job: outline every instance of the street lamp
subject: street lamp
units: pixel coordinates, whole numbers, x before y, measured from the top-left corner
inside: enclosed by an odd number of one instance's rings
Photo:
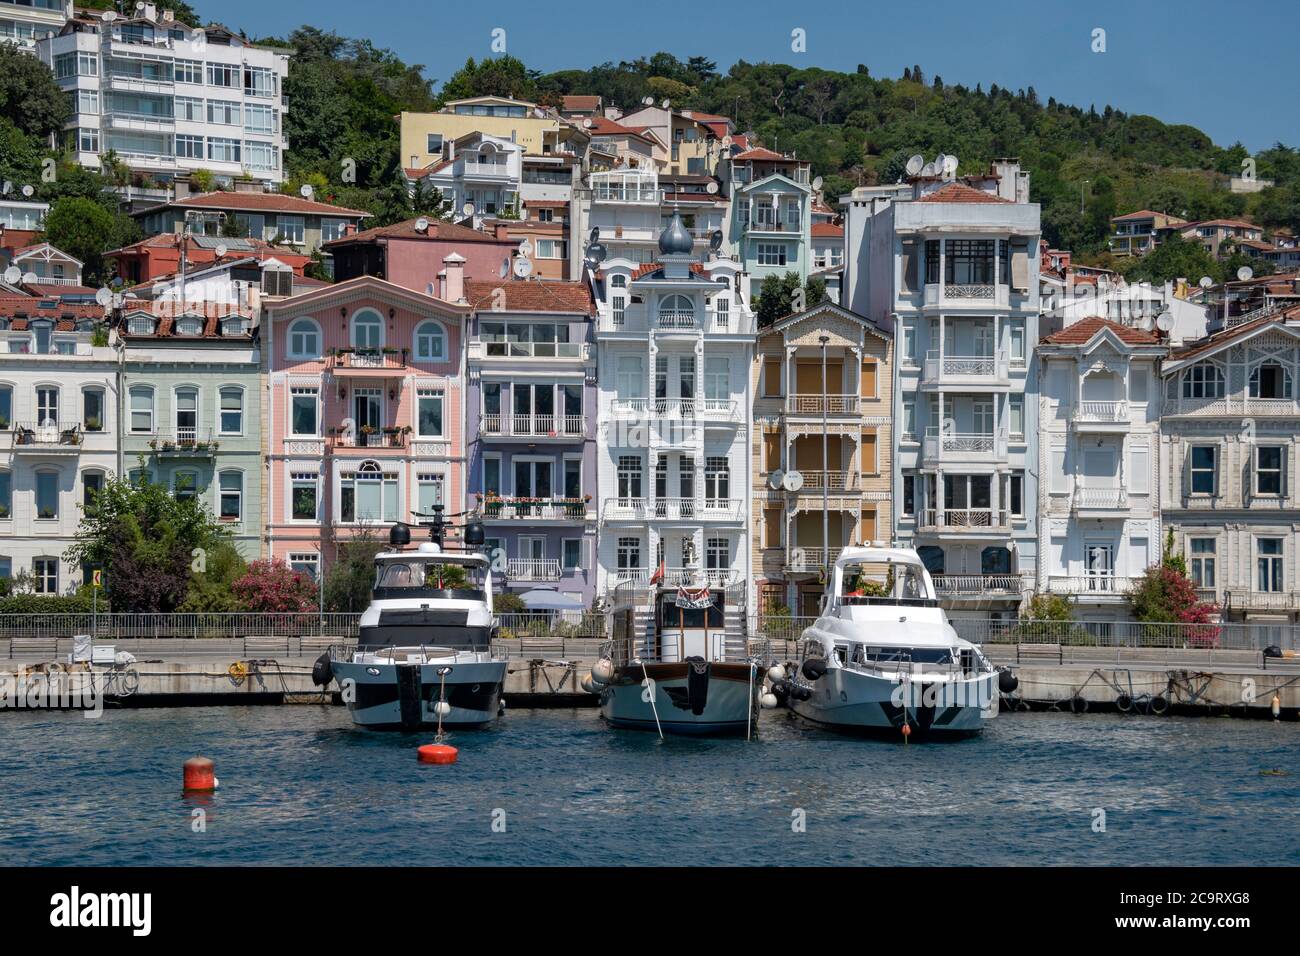
[[[829,336],[820,335],[819,340],[821,346],[822,422],[822,469],[821,482],[823,490],[823,548],[824,586],[830,583],[829,515],[828,410],[827,352]]]

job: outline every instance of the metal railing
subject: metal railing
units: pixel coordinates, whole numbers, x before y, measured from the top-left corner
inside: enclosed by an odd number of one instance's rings
[[[561,562],[557,559],[508,559],[507,563],[506,574],[507,579],[520,582],[533,581],[557,581],[561,579]]]
[[[1092,401],[1086,400],[1079,403],[1074,412],[1074,421],[1080,423],[1120,423],[1129,420],[1129,409],[1127,401]]]
[[[664,569],[662,583],[668,587],[694,585],[702,583],[714,587],[724,587],[738,583],[742,580],[741,572],[731,569],[710,569],[672,567]],[[650,579],[658,574],[657,570],[645,569],[621,570],[616,572],[617,583],[630,585],[643,588],[649,585]]]
[[[1008,526],[1007,511],[988,508],[968,508],[966,509],[926,509],[923,514],[922,527],[934,527],[963,529],[978,528],[999,528]]]
[[[787,397],[786,408],[787,413],[806,415],[827,413],[831,415],[858,414],[861,403],[861,396],[853,394],[794,394]]]
[[[1128,493],[1126,488],[1080,488],[1075,490],[1074,501],[1075,510],[1120,510],[1128,508]]]
[[[482,416],[484,434],[506,437],[582,437],[585,431],[585,415],[521,414],[489,414]]]
[[[1047,580],[1047,590],[1051,593],[1084,596],[1088,595],[1126,597],[1131,588],[1141,579],[1118,576],[1107,573],[1076,576],[1049,576]]]
[[[356,637],[360,616],[356,613],[276,613],[270,614],[247,612],[213,613],[34,613],[0,614],[0,638],[62,638],[77,634],[89,634],[107,640],[172,638],[181,639],[244,639],[250,637],[298,637],[315,636]]]
[[[47,448],[51,446],[63,446],[71,450],[81,445],[83,441],[82,425],[78,422],[55,422],[48,419],[40,422],[22,422],[14,424],[12,432],[15,447]]]
[[[945,354],[938,350],[931,350],[927,353],[924,368],[924,378],[931,382],[945,377],[988,378],[1006,379],[1008,372],[1007,355],[1005,351],[976,355],[961,355]]]
[[[842,553],[843,548],[835,548],[827,549],[820,547],[792,547],[788,555],[785,566],[788,571],[805,572],[818,571],[834,563]]]
[[[408,435],[401,431],[391,431],[381,429],[368,432],[359,430],[353,433],[340,433],[335,442],[341,447],[376,448],[405,448],[408,442]]]
[[[1024,578],[1017,574],[959,575],[936,574],[931,577],[939,598],[954,596],[980,596],[990,594],[1011,595],[1019,595],[1024,587]]]
[[[482,517],[489,520],[522,519],[567,520],[585,520],[589,501],[587,497],[581,498],[491,498],[483,500],[479,507]]]

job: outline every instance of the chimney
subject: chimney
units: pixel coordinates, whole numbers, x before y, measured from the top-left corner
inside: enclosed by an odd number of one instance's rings
[[[498,222],[494,224],[494,237],[497,239],[506,240],[510,240],[509,231],[509,224],[502,222]]]
[[[191,184],[188,177],[178,177],[173,180],[173,199],[176,201],[187,199],[191,194]]]
[[[443,292],[442,298],[446,301],[456,303],[462,303],[466,302],[464,284],[466,259],[455,252],[443,259],[445,269],[440,275]]]

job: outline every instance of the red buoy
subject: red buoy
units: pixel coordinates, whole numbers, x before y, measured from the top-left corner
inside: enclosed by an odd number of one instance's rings
[[[194,757],[185,761],[183,768],[183,790],[188,791],[212,791],[216,789],[217,783],[215,776],[214,762],[210,759],[202,757]]]
[[[904,723],[901,728],[902,735],[905,739],[910,737],[912,730],[910,724]]]
[[[457,748],[441,744],[427,744],[419,747],[417,752],[419,761],[424,763],[441,764],[451,764],[456,762],[458,754]]]

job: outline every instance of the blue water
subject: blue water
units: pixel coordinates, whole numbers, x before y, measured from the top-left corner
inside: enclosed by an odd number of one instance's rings
[[[420,765],[414,748],[430,736],[356,731],[342,707],[281,707],[114,711],[94,721],[73,713],[0,713],[0,852],[6,864],[772,864],[1300,864],[1300,724],[1226,719],[1004,714],[974,741],[908,745],[839,737],[775,712],[766,714],[757,740],[659,740],[652,734],[607,730],[594,710],[511,711],[494,730],[456,733],[461,758],[455,766]],[[212,798],[183,797],[180,791],[182,762],[196,753],[214,758],[221,787]],[[1094,808],[1104,808],[1106,831],[1094,832]],[[806,832],[791,829],[797,808],[806,813]],[[194,810],[203,809],[207,831],[194,832]],[[1260,775],[1276,767],[1288,776]]]

